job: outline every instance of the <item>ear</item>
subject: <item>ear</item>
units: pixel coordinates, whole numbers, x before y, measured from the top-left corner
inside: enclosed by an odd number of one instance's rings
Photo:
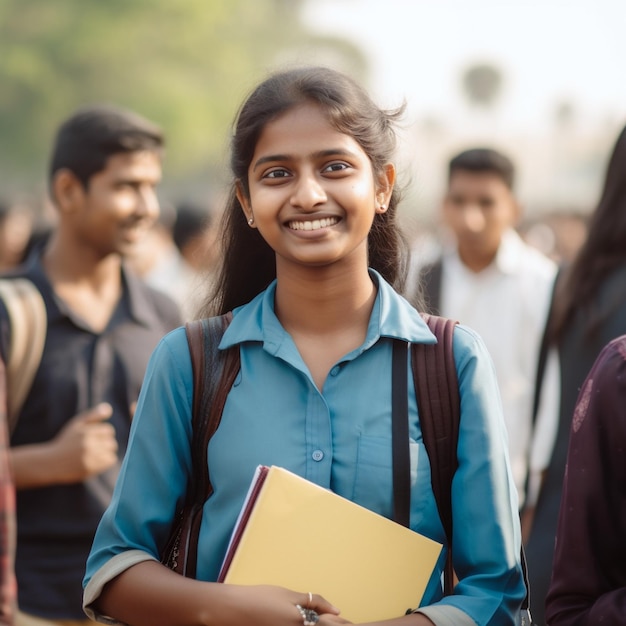
[[[236,196],[241,206],[245,216],[246,220],[251,228],[255,228],[254,221],[254,217],[249,197],[246,193],[240,180],[237,180],[235,188]]]
[[[387,211],[396,179],[396,172],[395,167],[392,163],[388,163],[383,168],[376,182],[376,213],[383,213]]]
[[[75,174],[68,169],[61,169],[54,174],[51,186],[53,199],[61,214],[68,214],[76,212],[84,203],[85,194],[85,190],[82,184],[75,175]]]

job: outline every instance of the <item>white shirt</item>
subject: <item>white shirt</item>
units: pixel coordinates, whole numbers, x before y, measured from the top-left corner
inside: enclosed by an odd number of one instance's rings
[[[547,365],[539,414],[537,419],[532,448],[530,442],[532,434],[532,408],[539,349],[549,307],[557,265],[523,240],[514,230],[504,233],[496,258],[487,268],[476,273],[463,264],[455,248],[447,249],[443,255],[440,312],[443,316],[453,318],[475,330],[483,339],[493,359],[500,388],[508,436],[511,465],[521,504],[525,498],[525,484],[528,468],[540,473],[548,465],[558,414],[558,361],[551,358]]]

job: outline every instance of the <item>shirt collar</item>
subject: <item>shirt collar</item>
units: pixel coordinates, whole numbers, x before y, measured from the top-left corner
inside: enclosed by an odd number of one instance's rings
[[[125,302],[131,315],[136,322],[147,327],[154,327],[159,325],[160,321],[155,310],[153,303],[147,296],[147,288],[136,275],[129,271],[122,264],[122,292],[119,306]],[[29,257],[25,264],[26,276],[38,287],[47,306],[49,320],[57,319],[63,316],[69,318],[78,327],[89,329],[81,318],[75,315],[69,307],[60,299],[56,295],[43,267],[41,250]]]
[[[436,339],[416,309],[387,283],[377,271],[370,269],[370,276],[378,286],[378,290],[369,323],[366,338],[359,351],[365,350],[377,342],[380,337],[396,338],[413,343],[436,343]],[[267,288],[247,304],[234,310],[233,320],[224,335],[219,347],[223,349],[246,342],[262,342],[266,350],[273,354],[277,354],[287,335],[274,312],[274,299],[276,287],[276,279]]]
[[[512,229],[508,229],[503,233],[499,247],[493,262],[483,271],[489,270],[499,272],[503,274],[515,274],[519,272],[520,265],[523,261],[524,244],[520,236]],[[445,254],[452,267],[456,267],[457,271],[474,275],[475,273],[470,270],[462,261],[458,253],[458,248],[455,246],[450,246]]]

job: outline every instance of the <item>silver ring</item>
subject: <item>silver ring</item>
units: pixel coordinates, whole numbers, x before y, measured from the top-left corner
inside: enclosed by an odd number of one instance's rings
[[[305,608],[298,604],[297,603],[296,607],[300,613],[303,619],[303,626],[315,626],[319,620],[319,616],[317,612],[313,609]]]

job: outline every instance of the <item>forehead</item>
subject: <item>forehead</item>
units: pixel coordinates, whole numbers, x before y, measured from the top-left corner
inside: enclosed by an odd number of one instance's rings
[[[142,179],[151,180],[160,178],[161,174],[161,156],[159,152],[148,150],[137,151],[116,153],[107,158],[104,169],[97,173],[94,177],[98,176],[107,177],[130,177],[136,179]]]
[[[268,154],[277,154],[289,156],[297,156],[327,150],[348,150],[368,158],[358,142],[353,137],[338,130],[330,123],[328,117],[320,106],[313,103],[302,103],[288,110],[266,124],[262,131],[256,144],[252,166],[257,159]]]
[[[513,196],[512,191],[500,176],[494,172],[486,171],[475,171],[459,169],[453,171],[450,176],[448,187],[450,193],[459,194],[485,195],[512,198]]]

